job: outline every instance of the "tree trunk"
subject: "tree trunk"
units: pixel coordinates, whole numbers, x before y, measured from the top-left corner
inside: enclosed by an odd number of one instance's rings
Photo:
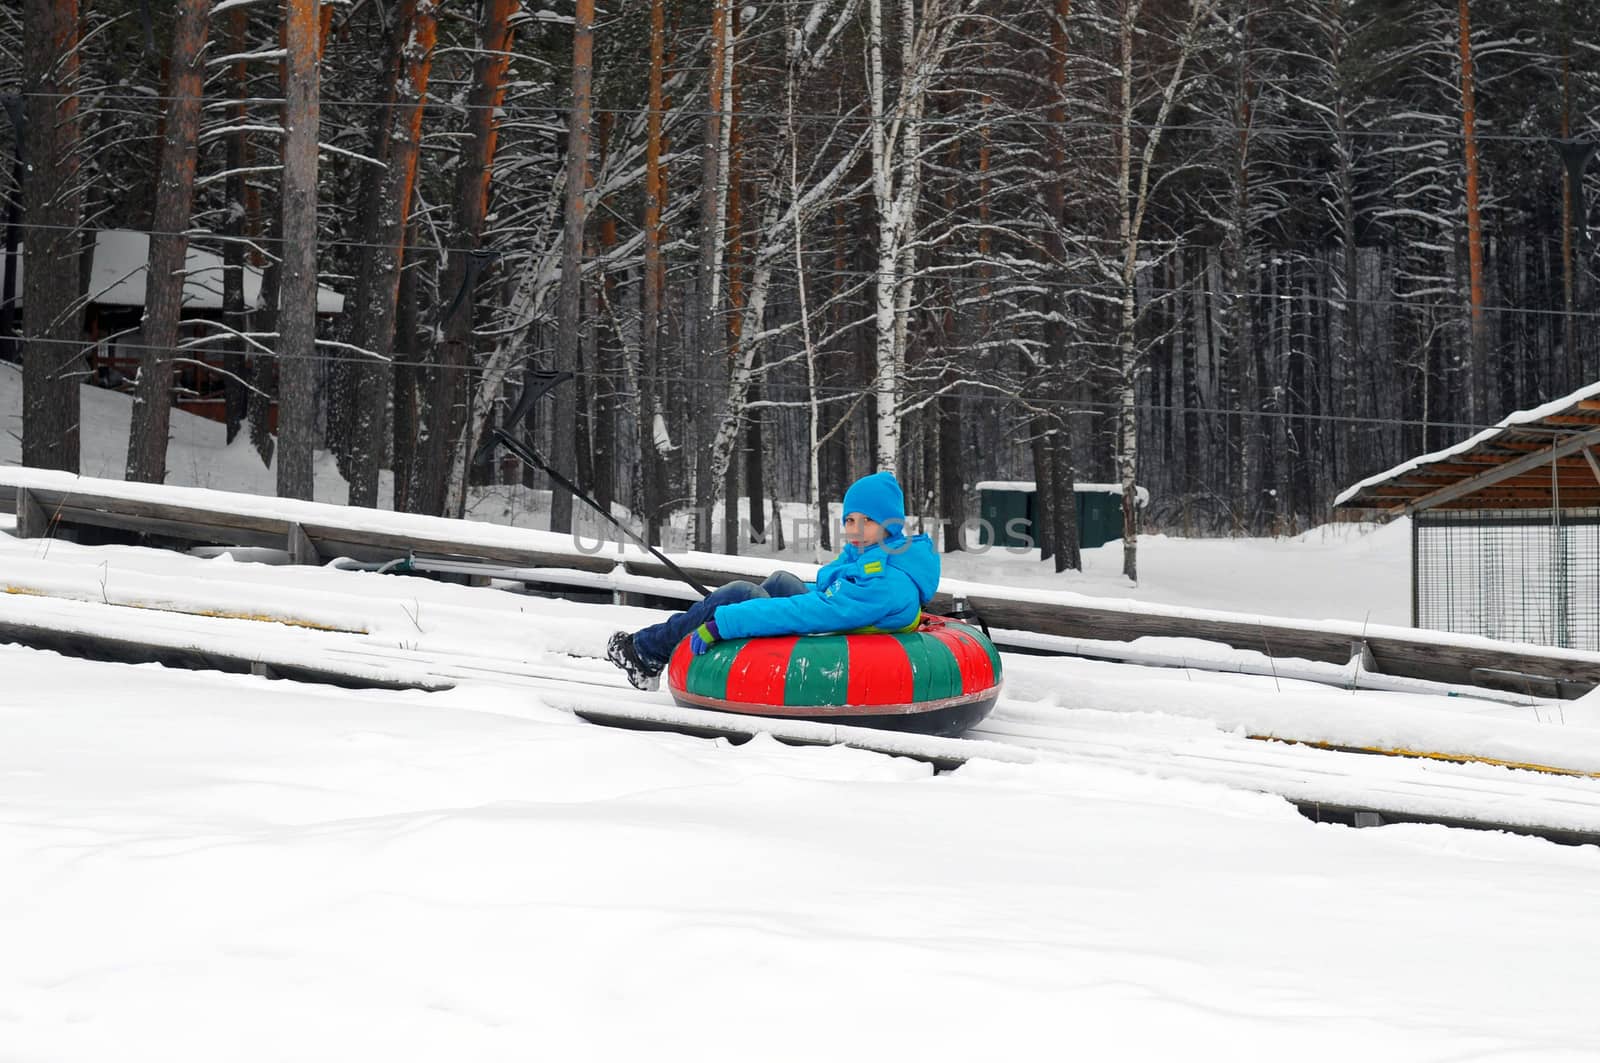
[[[750,541],[754,543],[766,543],[765,502],[764,486],[765,478],[763,415],[761,409],[747,411],[745,489],[749,497]],[[751,384],[750,399],[754,402],[759,402],[762,395],[762,386],[758,378]]]
[[[273,403],[277,403],[279,418],[278,431],[282,430],[283,401],[282,394],[284,366],[280,354],[285,349],[279,332],[281,319],[279,313],[285,255],[281,255],[264,264],[259,304],[253,318],[254,327],[274,349],[271,354],[256,351],[252,357],[251,381],[253,386],[248,401],[248,416],[251,444],[265,467],[271,467],[275,450],[281,442],[272,425]],[[280,246],[283,229],[283,204],[286,200],[288,182],[286,177],[280,192],[280,201],[270,213],[267,225],[266,243],[270,246]]]
[[[223,320],[231,330],[249,332],[249,321],[244,293],[245,238],[254,220],[246,205],[250,197],[244,170],[250,159],[248,133],[241,131],[230,134],[226,147],[226,200],[223,254]],[[249,353],[244,342],[234,335],[224,340],[224,367],[229,375],[224,380],[226,440],[231,445],[247,419],[250,393],[245,383],[250,379]],[[235,126],[244,126],[247,64],[241,60],[231,65],[228,76],[229,119]],[[227,50],[240,55],[248,49],[248,9],[238,8],[228,12]]]
[[[286,58],[284,67],[285,133],[283,140],[282,230],[282,271],[277,312],[280,394],[277,490],[281,497],[308,499],[313,497],[317,275],[317,160],[319,119],[318,6],[316,0],[286,0]]]
[[[713,378],[718,361],[714,353],[722,348],[716,317],[720,309],[721,271],[726,199],[725,94],[731,56],[729,40],[731,0],[712,0],[708,73],[708,98],[703,127],[699,259],[696,284],[695,343],[699,375]],[[695,450],[695,503],[693,545],[698,551],[711,549],[711,505],[717,492],[709,460],[709,437],[712,433],[708,416],[712,403],[696,403],[699,437]]]
[[[1465,198],[1469,271],[1470,332],[1469,419],[1478,422],[1486,421],[1488,333],[1485,312],[1482,222],[1479,198],[1479,156],[1476,137],[1476,111],[1470,11],[1470,0],[1458,0],[1458,22],[1461,77],[1461,114],[1465,176]]]
[[[26,180],[25,160],[23,148],[25,109],[22,96],[8,96],[2,99],[15,139],[15,155],[10,193],[6,197],[3,252],[5,261],[0,262],[0,277],[4,277],[0,289],[0,360],[21,362],[21,343],[18,330],[18,287],[21,257],[22,190]]]
[[[643,267],[640,378],[636,410],[639,494],[647,543],[658,544],[661,499],[663,494],[662,457],[656,444],[656,419],[661,416],[659,398],[660,335],[664,281],[662,208],[663,204],[662,146],[665,0],[651,0],[651,24],[643,233],[644,259]]]
[[[1153,161],[1180,88],[1187,60],[1195,46],[1198,28],[1217,0],[1191,0],[1189,21],[1177,49],[1172,72],[1163,89],[1157,115],[1146,130],[1136,187],[1132,180],[1131,138],[1134,123],[1133,82],[1133,56],[1138,3],[1125,5],[1121,28],[1121,95],[1118,194],[1119,234],[1121,238],[1121,313],[1117,334],[1120,366],[1118,471],[1123,493],[1123,521],[1124,576],[1137,582],[1137,538],[1139,519],[1135,478],[1138,466],[1138,424],[1136,400],[1138,357],[1135,335],[1138,257],[1143,221],[1150,202]]]
[[[379,473],[383,460],[386,418],[391,392],[394,342],[400,275],[404,265],[407,225],[419,154],[422,119],[437,32],[437,0],[404,0],[395,14],[395,37],[399,75],[394,94],[388,150],[368,241],[370,254],[362,261],[367,270],[359,276],[355,287],[356,315],[351,332],[354,344],[370,353],[371,359],[359,364],[350,460],[349,505],[369,507],[377,506]]]
[[[1133,67],[1134,23],[1138,6],[1125,3],[1121,32],[1121,117],[1117,195],[1120,248],[1122,252],[1120,319],[1116,339],[1120,366],[1118,425],[1117,472],[1122,487],[1124,574],[1128,579],[1137,582],[1137,522],[1136,487],[1138,427],[1135,399],[1136,376],[1135,309],[1139,228],[1131,215],[1133,108]],[[1153,130],[1148,134],[1152,142],[1155,135]]]
[[[424,375],[425,396],[418,427],[418,451],[411,485],[406,498],[410,512],[444,516],[447,484],[454,464],[465,460],[473,441],[461,437],[466,423],[464,374],[471,364],[476,282],[481,278],[481,260],[475,257],[481,246],[498,137],[497,117],[505,99],[505,80],[514,39],[512,21],[520,9],[520,0],[490,0],[485,4],[466,115],[467,136],[454,174],[454,210],[448,262],[438,297],[448,317],[436,323],[442,339],[438,347],[438,363]]]
[[[877,249],[874,320],[876,342],[874,352],[878,469],[894,471],[899,459],[899,377],[900,351],[896,349],[895,310],[897,301],[901,219],[898,214],[899,201],[894,184],[895,167],[894,144],[886,135],[890,119],[885,104],[884,40],[881,0],[869,0],[869,60],[870,118],[872,125],[872,171],[877,230]],[[910,28],[902,25],[901,34],[909,34]],[[903,81],[901,91],[908,91]]]
[[[79,0],[25,0],[23,29],[32,46],[22,48],[25,131],[22,153],[26,168],[21,191],[24,218],[32,233],[26,240],[23,301],[26,338],[22,347],[23,375],[22,462],[29,467],[79,471],[79,388],[83,337],[78,298],[81,290],[79,268],[83,239],[78,81]]]
[[[1567,22],[1570,0],[1563,6],[1563,48],[1561,62],[1561,99],[1558,149],[1563,163],[1561,223],[1562,301],[1562,348],[1564,361],[1586,380],[1590,379],[1591,368],[1585,355],[1577,307],[1586,302],[1583,281],[1587,274],[1586,256],[1588,223],[1583,211],[1582,178],[1591,156],[1595,149],[1593,142],[1575,142],[1572,136],[1572,112],[1573,98],[1571,62],[1572,31]]]
[[[577,0],[573,33],[572,106],[569,117],[562,261],[558,302],[558,331],[554,369],[558,371],[577,371],[581,337],[582,265],[590,179],[590,124],[592,104],[592,83],[594,0]],[[556,395],[551,456],[554,469],[570,479],[576,471],[577,402]],[[573,497],[569,491],[552,482],[551,531],[569,535],[572,530]]]
[[[1064,418],[1057,418],[1057,427],[1050,440],[1051,452],[1049,464],[1052,484],[1050,513],[1054,566],[1056,573],[1069,570],[1082,571],[1082,561],[1077,516],[1072,450],[1070,432]],[[1058,410],[1064,409],[1067,389],[1059,385],[1055,393]]]
[[[1198,501],[1202,488],[1202,475],[1206,456],[1202,451],[1200,428],[1202,400],[1200,390],[1194,326],[1203,310],[1191,301],[1187,321],[1181,336],[1181,404],[1184,410],[1182,433],[1184,454],[1183,507],[1184,518],[1182,531],[1185,536],[1194,534],[1190,508]],[[1193,281],[1186,279],[1181,282],[1187,297],[1189,284],[1194,284],[1196,289],[1203,289],[1204,275]]]
[[[202,55],[208,31],[209,4],[187,3],[176,6],[165,129],[158,165],[159,178],[149,251],[146,301],[142,327],[144,345],[132,407],[125,477],[130,481],[160,483],[165,479],[173,378],[173,360],[177,354],[187,246],[197,162],[197,147],[203,87]]]
[[[1031,431],[1031,447],[1034,472],[1035,498],[1035,519],[1031,533],[1041,553],[1041,560],[1052,559],[1055,551],[1055,477],[1053,467],[1054,450],[1051,444],[1049,418],[1043,414],[1035,414],[1029,423]],[[993,536],[998,537],[1006,531],[1001,527],[990,530]]]
[[[416,480],[416,467],[419,457],[418,427],[423,378],[420,364],[423,360],[419,343],[418,276],[423,264],[416,259],[401,271],[398,297],[394,347],[395,354],[392,432],[391,449],[393,456],[393,508],[398,512],[416,512],[409,493]],[[417,225],[412,221],[407,236],[407,246],[416,247],[418,238]]]
[[[1049,394],[1059,400],[1054,413],[1057,429],[1050,438],[1051,539],[1056,571],[1082,568],[1077,525],[1070,423],[1065,415],[1070,394],[1066,322],[1065,291],[1057,291],[1045,323]],[[1065,96],[1068,58],[1066,28],[1070,12],[1070,0],[1056,0],[1054,16],[1051,22],[1051,83],[1054,94],[1050,110],[1051,179],[1047,187],[1050,216],[1047,232],[1048,252],[1053,262],[1064,265],[1066,256],[1062,235],[1065,218],[1065,188],[1067,177]],[[1045,491],[1045,486],[1037,483],[1036,490]]]
[[[736,380],[739,370],[737,363],[742,352],[741,342],[745,304],[745,249],[743,237],[741,131],[739,90],[735,57],[730,54],[728,65],[730,72],[727,87],[729,107],[726,187],[727,278],[728,310],[727,335],[731,389],[741,390],[735,424],[723,427],[732,429],[721,492],[724,500],[723,533],[723,553],[732,555],[738,554],[739,530],[740,465],[737,445],[746,433],[740,430],[745,420],[743,406],[748,394],[748,380]],[[729,13],[731,37],[737,37],[739,12],[733,7]],[[754,326],[759,333],[761,324],[758,320]],[[736,405],[730,398],[729,407]]]
[[[967,519],[964,471],[966,456],[962,441],[963,418],[961,396],[953,388],[957,373],[955,367],[948,367],[944,374],[945,391],[938,400],[938,443],[939,491],[942,503],[940,514],[947,527],[943,548],[946,553],[962,550],[961,530]]]
[[[588,332],[593,336],[589,346],[595,380],[593,399],[593,422],[591,436],[591,453],[593,496],[600,507],[608,512],[616,495],[616,453],[619,434],[617,368],[617,344],[621,338],[609,327],[610,316],[603,307],[611,307],[615,286],[614,278],[603,274],[591,301],[595,311]],[[614,248],[617,241],[615,218],[607,217],[601,225],[600,254],[604,258],[608,247]]]

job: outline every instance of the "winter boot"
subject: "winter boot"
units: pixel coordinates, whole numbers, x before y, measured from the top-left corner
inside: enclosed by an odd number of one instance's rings
[[[624,671],[631,685],[640,690],[656,690],[659,685],[659,669],[652,669],[638,654],[634,646],[633,635],[619,631],[612,636],[608,643],[606,655],[608,661]]]

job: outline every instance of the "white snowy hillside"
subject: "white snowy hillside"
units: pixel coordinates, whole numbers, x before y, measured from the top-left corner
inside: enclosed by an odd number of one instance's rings
[[[1297,678],[1006,654],[1006,695],[966,743],[974,759],[946,774],[908,756],[606,729],[574,715],[583,705],[672,710],[666,691],[636,692],[599,656],[611,631],[651,623],[663,613],[339,569],[15,538],[12,518],[0,516],[0,633],[29,624],[430,682],[433,692],[362,689],[65,657],[0,641],[0,1061],[479,1061],[1292,1060],[1298,1063],[1591,1061],[1599,1041],[1600,847],[1427,824],[1357,829],[1309,820],[1283,794],[1460,819],[1475,811],[1569,830],[1600,830],[1600,701],[1563,702],[1347,689]],[[1036,562],[1000,553],[952,560],[949,576],[1245,611],[1404,624],[1405,527],[1266,541],[1147,540],[1142,587],[1119,586],[1113,547],[1091,554],[1088,576],[1044,576]],[[268,493],[272,480],[244,443],[221,451],[221,427],[174,416],[174,482]],[[126,399],[93,391],[84,472],[119,476]],[[1459,749],[1482,759],[1466,764],[1331,752],[1305,743]],[[18,404],[9,367],[0,367],[0,462],[15,462]],[[1568,774],[1514,771],[1482,761],[1553,764]],[[344,488],[327,471],[318,496],[341,502]],[[482,498],[483,514],[523,497]],[[1189,648],[1202,665],[1220,651]]]

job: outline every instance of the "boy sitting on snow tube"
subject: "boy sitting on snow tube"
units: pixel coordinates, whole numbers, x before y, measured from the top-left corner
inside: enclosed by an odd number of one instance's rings
[[[607,656],[638,689],[652,689],[679,642],[687,635],[696,655],[718,640],[764,636],[863,631],[898,632],[914,629],[940,581],[940,557],[928,535],[905,536],[904,494],[893,473],[882,471],[859,479],[846,491],[843,502],[845,544],[838,558],[819,570],[815,583],[807,583],[786,572],[776,573],[759,585],[739,580],[722,586],[685,611],[635,633],[617,632],[608,643]]]

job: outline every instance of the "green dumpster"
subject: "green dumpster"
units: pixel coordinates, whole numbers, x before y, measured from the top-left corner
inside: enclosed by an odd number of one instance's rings
[[[1037,518],[1037,495],[1035,483],[1030,481],[987,481],[976,484],[979,495],[979,545],[1019,548],[1038,545],[1032,531]],[[1093,548],[1121,539],[1123,526],[1121,485],[1117,484],[1081,484],[1074,484],[1075,508],[1081,549]],[[1148,490],[1137,488],[1140,507],[1149,504]]]
[[[988,481],[977,484],[979,496],[979,545],[1021,548],[1028,546],[1035,517],[1036,495],[1034,482],[1020,482]]]

